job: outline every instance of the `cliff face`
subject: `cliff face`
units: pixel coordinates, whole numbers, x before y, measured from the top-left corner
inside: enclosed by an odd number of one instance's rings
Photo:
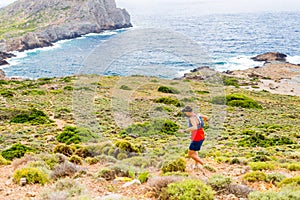
[[[98,33],[107,30],[130,27],[130,16],[126,10],[117,8],[116,5],[115,0],[38,0],[20,0],[4,8],[0,9],[0,51],[21,51],[41,47],[49,46],[54,42],[60,40],[74,38],[89,33]]]

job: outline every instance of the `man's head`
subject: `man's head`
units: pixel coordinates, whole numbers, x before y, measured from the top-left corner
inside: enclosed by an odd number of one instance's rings
[[[190,106],[186,106],[186,107],[182,109],[182,113],[186,116],[188,117],[192,116],[193,110]]]

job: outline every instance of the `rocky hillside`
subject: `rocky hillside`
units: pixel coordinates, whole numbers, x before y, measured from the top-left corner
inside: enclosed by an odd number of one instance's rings
[[[38,0],[20,0],[0,10],[0,51],[21,51],[40,47],[49,46],[54,42],[64,39],[74,38],[87,33],[98,33],[104,30],[123,28],[131,26],[130,20],[130,16],[126,10],[117,8],[114,0]]]

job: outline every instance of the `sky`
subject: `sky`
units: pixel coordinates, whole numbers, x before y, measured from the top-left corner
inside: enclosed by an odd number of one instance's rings
[[[300,0],[116,0],[118,6],[126,9],[132,14],[141,14],[147,12],[153,13],[158,12],[166,13],[171,14],[176,10],[176,12],[188,12],[188,14],[199,13],[207,14],[224,13],[229,13],[262,12],[269,12],[292,11],[300,11]]]
[[[167,13],[169,14],[174,13],[174,9],[177,12],[188,12],[189,14],[202,12],[203,14],[224,13],[253,12],[270,11],[268,12],[287,11],[300,11],[300,0],[116,0],[118,6],[126,9],[132,14],[142,14],[146,12],[151,13]],[[0,0],[0,7],[7,5],[15,1],[16,0]]]

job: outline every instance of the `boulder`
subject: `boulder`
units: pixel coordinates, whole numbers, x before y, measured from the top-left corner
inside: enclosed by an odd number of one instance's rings
[[[0,70],[0,80],[5,79],[6,76],[5,75],[4,71],[1,69]]]
[[[251,58],[252,60],[257,61],[264,61],[268,62],[277,61],[286,62],[286,59],[287,55],[277,52],[270,52],[266,53],[259,55],[256,56]]]

